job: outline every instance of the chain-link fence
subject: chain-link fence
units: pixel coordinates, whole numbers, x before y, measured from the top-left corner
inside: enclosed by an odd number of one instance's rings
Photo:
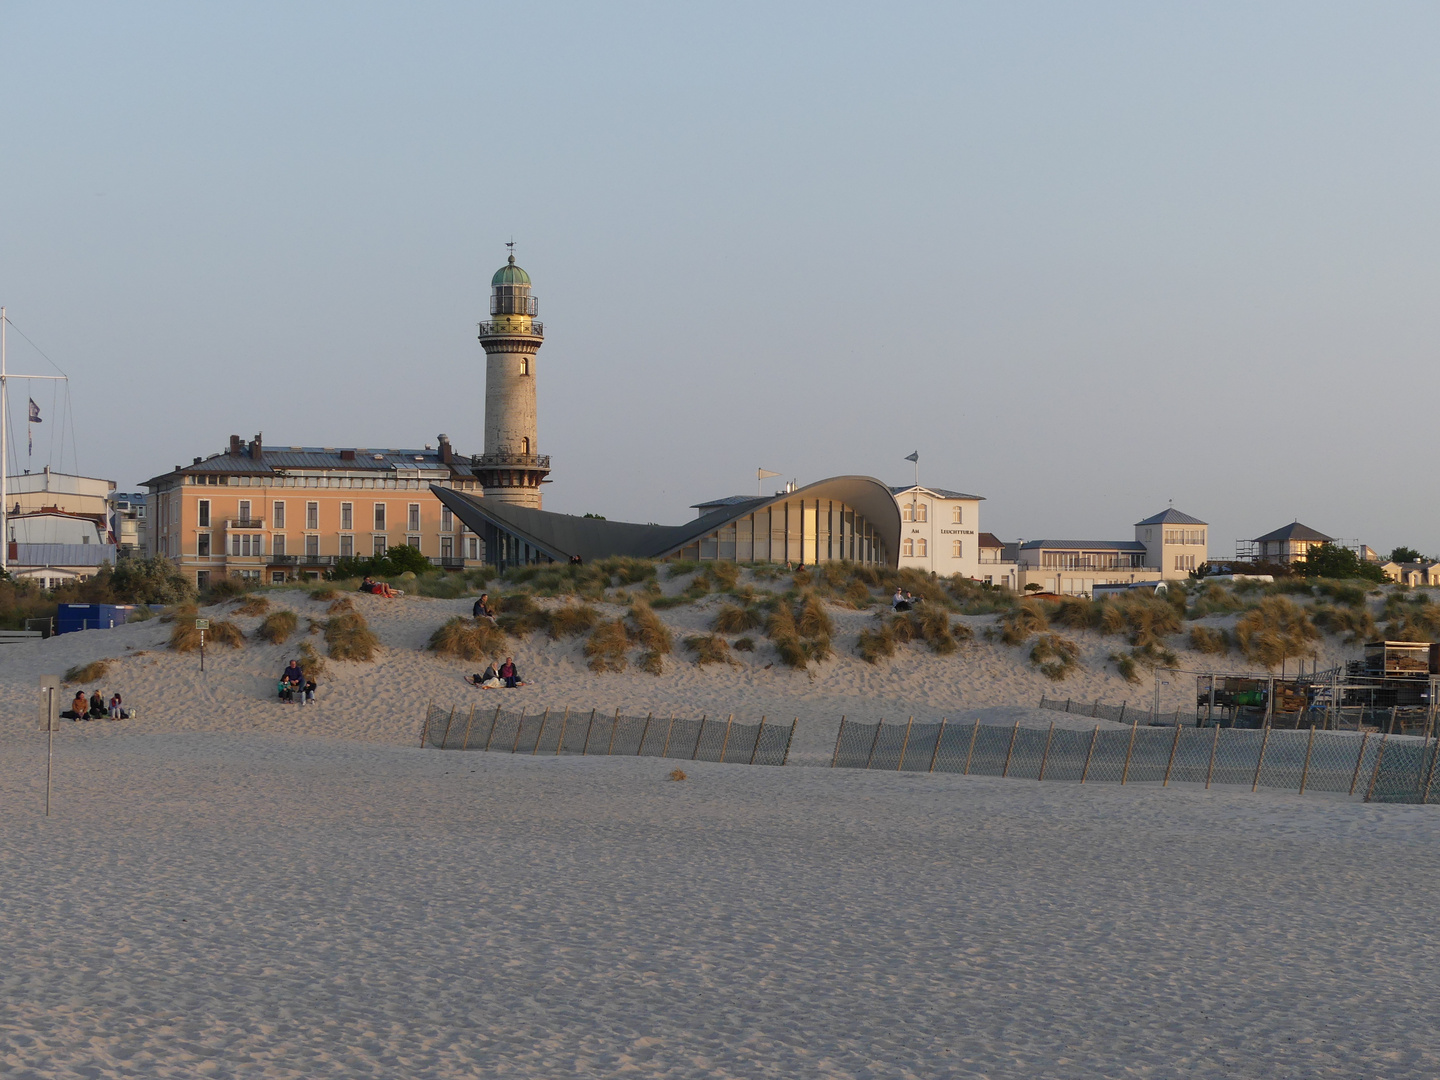
[[[493,709],[443,707],[430,704],[421,734],[421,745],[448,750],[475,750],[541,755],[620,755],[763,765],[786,765],[796,724],[736,723],[730,718],[635,717],[571,711],[509,712],[500,707]]]
[[[1106,704],[1098,700],[1092,703],[1067,699],[1051,699],[1042,695],[1039,708],[1122,723],[1134,723],[1138,717],[1139,723],[1147,725],[1163,725],[1172,726],[1180,722],[1180,708],[1170,712],[1156,712],[1153,708],[1131,705],[1127,702],[1117,706]]]
[[[842,720],[831,763],[832,767],[914,772],[942,772],[1078,783],[1177,783],[1241,785],[1287,790],[1336,792],[1384,802],[1440,802],[1440,790],[1432,790],[1440,740],[1362,733],[1261,729],[1132,726],[1127,730],[1044,728],[973,723],[865,724]]]

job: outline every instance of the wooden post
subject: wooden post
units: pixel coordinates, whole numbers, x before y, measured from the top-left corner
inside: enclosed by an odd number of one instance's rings
[[[831,767],[834,768],[838,759],[838,751],[840,747],[846,720],[843,714],[837,735],[836,743],[832,757]]]
[[[448,733],[453,722],[456,707],[452,705],[452,708],[442,737],[440,749],[445,749],[448,738]]]
[[[662,750],[662,758],[668,757],[668,749],[673,731],[673,726],[677,715],[672,713],[672,717],[667,728],[666,738]]]
[[[538,755],[538,749],[543,737],[543,731],[548,718],[548,706],[542,715],[542,720],[539,731],[537,733],[536,742],[532,751],[532,756]]]
[[[1092,733],[1092,738],[1082,770],[1081,784],[1085,783],[1088,777],[1088,769],[1092,759],[1093,753],[1098,737],[1100,726],[1096,724]]]
[[[1392,706],[1390,713],[1390,719],[1387,734],[1391,735],[1395,734],[1395,728],[1398,709],[1398,706]]]
[[[1012,730],[1012,735],[1007,748],[1007,752],[1002,770],[1002,778],[1008,777],[1008,768],[1012,755],[1015,742],[1018,735],[1019,721],[1017,719]]]
[[[748,764],[753,765],[763,736],[763,731],[765,724],[765,717],[762,713],[759,730],[757,732]]]
[[[1098,714],[1098,710],[1100,706],[1100,702],[1098,698],[1092,708],[1091,718],[1095,718]]]
[[[1043,781],[1046,767],[1048,760],[1048,755],[1055,726],[1053,720],[1050,724],[1044,749],[1042,755],[1042,760],[1037,778],[1037,781]]]
[[[1364,801],[1368,803],[1371,800],[1382,764],[1389,733],[1382,733],[1382,738],[1377,751],[1377,758],[1367,790]]]
[[[636,756],[640,756],[646,738],[648,734],[648,730],[653,716],[653,712],[647,714],[646,720],[642,732],[642,736],[638,746]]]
[[[876,730],[870,751],[867,757],[866,770],[870,768],[874,753],[883,727],[884,721],[883,716],[876,726]]]
[[[562,726],[555,754],[555,756],[560,756],[563,748],[564,739],[568,723],[568,718],[569,706],[567,706],[562,717]]]
[[[491,742],[498,723],[498,717],[501,710],[501,706],[497,705],[494,716],[492,719],[492,725],[487,737],[486,743],[484,749],[487,752],[490,748]]]
[[[942,723],[937,734],[935,745],[932,751],[932,755],[927,772],[933,773],[946,725],[946,719],[942,717]]]
[[[613,751],[613,745],[618,729],[618,724],[621,710],[617,707],[616,713],[612,723],[612,729],[610,737],[607,744],[607,756],[611,755]]]
[[[1220,734],[1220,726],[1214,725],[1214,736],[1212,740],[1212,748],[1207,769],[1205,788],[1208,790],[1211,784]]]
[[[462,750],[468,749],[468,742],[474,717],[476,707],[473,703],[466,724],[464,737],[462,741]]]
[[[427,745],[431,711],[433,707],[433,698],[427,702],[420,743],[420,747],[423,748]]]
[[[1177,717],[1176,730],[1169,758],[1162,783],[1162,787],[1167,786],[1170,778],[1177,752],[1182,730]]]
[[[1257,764],[1252,785],[1252,793],[1258,790],[1258,782],[1260,777],[1271,728],[1267,725],[1264,729],[1262,736],[1262,743],[1257,760]]]
[[[1213,718],[1215,699],[1215,676],[1212,672],[1210,676],[1210,680],[1207,709],[1207,725],[1213,723]]]
[[[788,763],[788,756],[796,727],[798,723],[798,716],[792,719],[792,725],[787,740],[781,764],[782,767]]]
[[[521,713],[517,726],[517,731],[514,742],[512,746],[512,754],[518,750],[518,746],[522,731],[525,712],[523,705]]]
[[[1308,739],[1306,752],[1302,769],[1302,775],[1299,788],[1299,794],[1303,796],[1308,777],[1308,768],[1312,750],[1316,727],[1312,722]]]
[[[1368,738],[1369,732],[1363,732],[1360,746],[1349,792],[1349,796],[1353,796],[1358,782],[1358,775],[1362,765],[1366,744]]]
[[[588,745],[593,727],[593,722],[595,718],[597,710],[593,708],[587,727],[585,738],[582,747],[582,756],[588,755]]]
[[[1436,760],[1440,753],[1440,735],[1432,743],[1430,762],[1424,787],[1422,792],[1421,805],[1428,804],[1431,786],[1436,768]]]
[[[733,721],[733,713],[728,715],[726,727],[722,741],[722,748],[719,762],[724,763],[726,754],[728,747],[728,741]]]
[[[902,748],[897,765],[897,772],[903,770],[903,764],[906,752],[908,748],[908,742],[913,724],[913,715],[908,719],[904,736],[902,743]]]
[[[1072,700],[1067,698],[1066,703],[1065,711],[1067,714],[1070,713]]]
[[[1128,769],[1133,750],[1133,746],[1138,730],[1138,715],[1132,725],[1132,729],[1127,746],[1127,751],[1122,770],[1122,775],[1121,782],[1122,786],[1126,784],[1128,779]]]
[[[698,759],[698,751],[702,741],[704,728],[708,714],[702,714],[702,718],[694,749],[692,753],[692,760]]]
[[[974,723],[972,734],[962,775],[968,775],[970,768],[973,755],[973,751],[978,737],[978,733],[980,722],[977,717]]]

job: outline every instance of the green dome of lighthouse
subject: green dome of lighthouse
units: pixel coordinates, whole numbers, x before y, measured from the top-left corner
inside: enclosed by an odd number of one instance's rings
[[[531,285],[531,280],[528,274],[521,268],[515,264],[515,260],[513,254],[509,256],[507,264],[499,269],[492,278],[492,286],[511,285],[522,285],[527,286]]]

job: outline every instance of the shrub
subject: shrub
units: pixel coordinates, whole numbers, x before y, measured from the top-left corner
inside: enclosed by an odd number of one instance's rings
[[[310,678],[318,680],[319,676],[325,673],[327,669],[326,660],[314,648],[310,641],[302,641],[298,649],[298,658],[303,672]]]
[[[254,632],[256,637],[274,644],[283,644],[296,630],[298,623],[296,612],[282,609],[269,613]]]
[[[223,644],[233,648],[242,648],[244,643],[244,636],[237,624],[228,620],[213,620],[207,633],[207,644]]]
[[[357,661],[372,661],[379,644],[378,638],[369,628],[364,616],[356,610],[339,612],[324,622],[324,634],[330,657],[338,660]]]
[[[1099,604],[1092,600],[1084,597],[1075,596],[1062,598],[1047,605],[1047,617],[1050,624],[1077,630],[1089,629],[1099,625]]]
[[[108,659],[100,659],[83,665],[79,665],[69,668],[64,675],[64,683],[93,683],[98,682],[104,678],[111,668],[112,661]]]
[[[588,659],[591,670],[598,672],[612,671],[617,672],[624,671],[627,665],[626,655],[629,645],[629,639],[623,622],[617,619],[600,623],[592,630],[584,646],[583,652]]]
[[[1318,604],[1312,611],[1312,618],[1318,627],[1328,633],[1337,635],[1344,634],[1347,644],[1374,640],[1379,634],[1375,619],[1366,607],[1332,607]],[[1417,640],[1429,640],[1428,636]]]
[[[833,635],[833,624],[821,600],[811,591],[804,595],[798,609],[795,625],[801,637],[810,639],[829,638]]]
[[[755,648],[755,643],[754,639],[748,636],[743,636],[736,640],[733,647],[736,651],[753,652]]]
[[[858,655],[868,663],[875,664],[883,657],[893,657],[896,649],[895,636],[888,623],[877,630],[862,629],[859,635],[857,646]]]
[[[718,610],[712,622],[712,628],[715,632],[732,634],[759,628],[764,620],[760,610],[750,605],[742,606],[727,603]]]
[[[1008,645],[1017,646],[1021,645],[1033,635],[1047,631],[1050,627],[1042,605],[1035,602],[1025,601],[1001,619],[1001,640]]]
[[[1244,605],[1244,601],[1233,592],[1217,582],[1209,582],[1201,588],[1189,613],[1189,618],[1196,619],[1213,614],[1228,614],[1240,610]]]
[[[567,604],[549,613],[548,622],[548,633],[553,641],[568,636],[577,636],[587,633],[600,621],[599,611],[586,604],[577,605]]]
[[[265,597],[257,595],[250,595],[245,597],[235,610],[234,614],[244,616],[258,616],[263,615],[269,610],[269,600]]]
[[[1223,655],[1229,652],[1231,647],[1231,636],[1226,630],[1203,626],[1196,626],[1191,629],[1189,637],[1191,649],[1202,654],[1213,655]]]
[[[1305,610],[1284,596],[1269,596],[1260,601],[1256,608],[1241,616],[1235,626],[1235,637],[1238,646],[1247,659],[1264,663],[1267,668],[1283,663],[1286,659],[1314,655],[1313,642],[1319,638],[1319,633]]]
[[[685,647],[695,654],[696,664],[702,666],[709,664],[725,664],[732,665],[736,663],[731,654],[729,644],[724,638],[713,634],[691,636],[684,639]]]
[[[852,581],[846,588],[842,595],[845,602],[858,609],[864,609],[870,607],[875,601],[870,591],[862,582]]]
[[[642,601],[637,601],[630,606],[627,615],[630,637],[651,652],[659,656],[667,655],[672,651],[673,639],[670,631],[649,606]]]
[[[320,586],[309,589],[309,595],[312,600],[318,602],[324,602],[332,600],[338,595],[337,589],[329,585],[325,586]]]
[[[1337,604],[1350,607],[1363,607],[1366,603],[1368,589],[1367,585],[1350,582],[1320,579],[1315,582],[1316,591],[1322,595],[1330,598]]]
[[[196,595],[194,588],[172,560],[164,556],[158,555],[146,558],[123,557],[108,574],[108,585],[115,602],[135,604],[173,604],[182,602]],[[102,567],[97,579],[106,573],[106,568]]]
[[[494,658],[506,648],[506,634],[487,619],[471,620],[457,616],[442,624],[430,637],[428,647],[438,655],[447,656],[474,662],[483,662]]]
[[[210,583],[205,590],[205,595],[209,603],[218,603],[243,595],[252,587],[250,582],[236,575],[224,575],[212,579]]]
[[[1063,680],[1077,665],[1079,648],[1073,641],[1049,632],[1038,634],[1030,653],[1030,660],[1049,678],[1056,681]]]

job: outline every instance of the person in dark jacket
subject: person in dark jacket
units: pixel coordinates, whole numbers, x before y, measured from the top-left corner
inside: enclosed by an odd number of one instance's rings
[[[500,668],[498,673],[506,688],[513,688],[524,685],[519,676],[518,671],[512,657],[507,657],[505,662]]]
[[[93,693],[89,701],[89,707],[88,714],[91,719],[106,719],[108,716],[108,709],[105,700],[97,688]]]

